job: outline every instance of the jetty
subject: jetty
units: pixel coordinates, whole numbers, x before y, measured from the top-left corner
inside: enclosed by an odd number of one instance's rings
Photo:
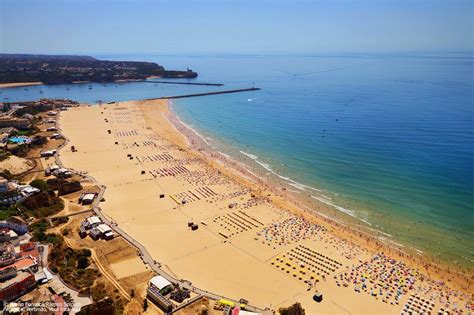
[[[225,84],[219,83],[214,83],[196,82],[180,82],[162,81],[146,80],[142,82],[150,83],[167,84],[190,85],[194,85],[209,86],[222,86]]]
[[[261,89],[253,87],[251,88],[238,89],[228,90],[218,91],[202,93],[193,94],[189,94],[172,96],[166,96],[157,98],[153,98],[145,99],[146,100],[150,100],[169,99],[173,99],[184,98],[195,97],[213,95],[222,94],[226,94],[243,92],[256,91]]]

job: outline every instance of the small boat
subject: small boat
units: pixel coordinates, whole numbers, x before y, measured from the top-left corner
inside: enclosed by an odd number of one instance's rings
[[[39,92],[40,93],[44,93],[41,89]]]

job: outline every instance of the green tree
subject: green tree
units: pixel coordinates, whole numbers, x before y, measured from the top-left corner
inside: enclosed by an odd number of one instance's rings
[[[87,268],[87,267],[89,264],[89,259],[85,256],[80,256],[78,260],[77,266],[79,269],[83,269]]]
[[[281,315],[305,315],[305,312],[300,303],[296,303],[286,308],[281,308],[278,310],[280,314]]]
[[[39,179],[35,179],[29,184],[33,187],[37,188],[42,191],[47,191],[49,188],[47,183],[46,182],[46,181]]]
[[[10,171],[5,169],[5,170],[0,171],[0,176],[8,180],[11,180],[14,176]]]

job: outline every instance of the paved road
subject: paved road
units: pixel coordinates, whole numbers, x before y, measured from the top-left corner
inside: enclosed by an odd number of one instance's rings
[[[195,293],[214,300],[225,299],[232,301],[238,304],[239,301],[216,294],[193,286],[190,282],[182,279],[177,279],[162,269],[160,263],[153,259],[153,258],[143,245],[138,242],[132,237],[124,231],[117,225],[111,222],[111,221],[102,211],[99,205],[100,201],[105,193],[106,187],[98,184],[94,177],[87,175],[86,177],[98,186],[100,187],[100,191],[97,196],[92,205],[93,210],[97,216],[101,218],[101,220],[111,226],[117,234],[121,235],[123,238],[133,246],[138,249],[140,255],[144,263],[148,264],[153,271],[162,276],[172,283],[179,283],[180,286],[189,290]],[[59,147],[56,154],[54,156],[56,163],[59,167],[65,167],[59,157],[60,150],[66,146],[69,140],[61,131],[58,124],[58,132],[63,136],[65,140],[64,144]],[[264,310],[255,306],[247,305],[246,310],[254,312],[264,312]]]

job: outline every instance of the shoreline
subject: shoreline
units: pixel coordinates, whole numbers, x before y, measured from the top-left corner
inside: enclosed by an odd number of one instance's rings
[[[148,175],[138,175],[140,169],[147,169],[147,164],[143,164],[141,154],[154,152],[158,153],[169,150],[172,155],[195,157],[209,167],[243,187],[249,188],[253,198],[267,201],[275,207],[275,212],[282,211],[280,215],[296,217],[326,228],[329,238],[325,242],[332,239],[337,241],[344,251],[350,253],[358,248],[364,249],[360,259],[376,253],[385,252],[410,266],[415,267],[434,279],[447,277],[449,275],[438,271],[436,266],[405,255],[387,245],[371,238],[359,231],[354,231],[341,223],[303,206],[298,207],[297,201],[292,201],[286,196],[281,196],[281,192],[264,181],[236,161],[226,161],[226,155],[211,148],[205,149],[205,139],[200,138],[199,134],[185,126],[183,122],[179,123],[179,118],[172,112],[167,104],[160,108],[162,103],[158,101],[133,101],[118,103],[114,105],[84,106],[61,113],[61,123],[64,127],[66,138],[71,134],[72,143],[84,153],[71,153],[66,150],[61,150],[61,159],[66,158],[65,165],[81,171],[85,170],[101,184],[107,187],[106,197],[107,201],[101,206],[106,216],[110,218],[145,247],[155,259],[159,260],[172,274],[178,274],[186,279],[191,279],[196,285],[205,289],[238,298],[241,294],[255,300],[256,305],[266,305],[272,302],[273,307],[280,306],[291,301],[303,299],[302,292],[294,286],[293,278],[277,275],[280,271],[272,269],[268,264],[273,254],[263,252],[254,254],[264,259],[253,262],[248,261],[242,262],[236,266],[243,252],[233,252],[233,247],[245,245],[246,250],[260,248],[257,242],[242,236],[232,238],[227,246],[225,241],[219,245],[210,243],[209,235],[198,241],[199,245],[192,243],[196,241],[181,229],[181,223],[176,226],[168,226],[166,222],[172,218],[173,222],[182,215],[200,218],[199,211],[203,211],[209,215],[209,205],[204,208],[194,204],[183,206],[174,204],[173,210],[164,210],[162,206],[158,207],[159,211],[150,218],[140,218],[140,211],[134,214],[127,210],[127,205],[132,204],[137,207],[132,196],[142,191],[142,196],[148,196],[152,190],[145,189],[149,183],[160,192],[163,186],[168,187],[167,181],[176,179],[152,179],[147,179]],[[354,296],[343,298],[348,293],[353,291],[336,287],[332,280],[327,282],[325,278],[320,285],[324,287],[324,291],[346,307],[359,311],[369,306],[366,302],[371,302],[380,312],[391,313],[395,310],[392,306],[377,302],[369,296],[363,295],[359,302],[348,302]],[[273,287],[277,288],[284,283],[293,298],[283,301],[272,295],[267,296],[269,287],[263,287],[265,291],[256,290],[255,283],[247,283],[254,277],[264,279],[263,283],[276,281]],[[206,273],[211,271],[224,276],[222,266],[212,262],[217,258],[228,255],[230,251],[235,254],[236,263],[228,262],[224,264],[234,272],[245,272],[242,276],[232,275],[230,279],[216,281]],[[157,150],[147,144],[133,145],[134,141],[141,141],[135,136],[129,140],[121,137],[130,137],[130,130],[135,126],[144,132],[142,137],[137,129],[139,139],[149,139],[162,144],[163,148],[170,148]],[[442,286],[443,290],[451,290],[458,287],[464,292],[470,292],[463,286],[462,279],[457,279],[456,275],[450,274],[452,281],[446,280],[437,280],[441,283],[449,283],[448,287]],[[160,240],[160,233],[165,233],[170,227],[174,233],[186,237],[175,236],[168,240]],[[210,217],[206,217],[207,224],[200,228],[198,233],[206,233],[211,227]],[[139,208],[149,214],[151,204],[141,200]],[[137,157],[138,161],[123,161],[126,152],[131,152]],[[176,237],[184,243],[180,248],[169,247]],[[304,293],[304,304],[311,309],[317,306],[307,301],[309,293]],[[128,182],[122,182],[121,172],[125,172],[131,176]],[[111,139],[119,140],[120,146],[109,144]],[[339,297],[332,294],[333,290],[337,292],[343,291],[343,296]],[[235,291],[235,280],[239,278],[239,290]],[[97,144],[87,141],[91,136],[95,137]],[[212,263],[207,269],[195,269],[204,263],[205,267]],[[107,135],[107,128],[114,130],[113,136]],[[326,303],[324,307],[335,311],[334,307]],[[187,163],[193,163],[194,158],[186,157]],[[226,210],[228,203],[222,200],[221,204]],[[166,202],[170,204],[170,200],[161,199],[160,203]],[[178,260],[174,259],[176,255],[183,257]],[[199,252],[206,251],[204,258]],[[146,234],[149,228],[153,235]],[[101,117],[107,118],[106,125]],[[114,166],[113,160],[117,162],[119,166]],[[287,247],[276,249],[280,252]],[[243,244],[243,239],[247,241],[247,245]],[[171,148],[165,143],[172,143]],[[65,122],[63,114],[68,117]],[[245,293],[234,293],[241,290]],[[111,146],[107,150],[104,145]],[[307,241],[303,241],[307,245],[311,245]],[[251,258],[244,255],[245,260]],[[219,187],[210,186],[215,190]],[[167,140],[162,143],[161,138]],[[157,162],[146,161],[153,164]],[[251,208],[258,212],[261,210]],[[324,248],[319,249],[324,253]],[[194,247],[200,246],[200,250]],[[155,181],[157,186],[152,185]],[[206,177],[211,175],[207,173]]]
[[[12,88],[29,86],[42,85],[59,85],[82,84],[88,84],[92,83],[97,84],[123,83],[145,82],[149,79],[171,79],[160,76],[153,75],[147,77],[143,79],[123,79],[106,82],[84,81],[78,81],[58,83],[49,84],[42,82],[16,82],[0,83],[0,89],[7,88]],[[173,79],[184,79],[179,77],[177,78],[170,78]]]
[[[42,85],[45,83],[41,82],[17,82],[15,83],[0,83],[0,89],[5,88],[23,87],[26,86]]]
[[[236,174],[228,172],[231,177],[242,177],[246,182],[258,187],[264,187],[278,198],[283,199],[283,205],[296,207],[297,211],[302,211],[325,221],[334,227],[346,229],[345,233],[363,239],[362,242],[357,242],[357,244],[376,250],[382,247],[387,247],[390,253],[426,271],[432,268],[437,270],[440,274],[440,280],[457,273],[457,278],[463,282],[473,275],[463,272],[461,268],[470,268],[449,263],[445,261],[435,261],[433,256],[413,247],[398,243],[396,239],[388,240],[386,236],[393,238],[394,236],[372,227],[372,224],[339,209],[336,204],[326,202],[312,195],[310,196],[324,208],[333,210],[344,216],[343,220],[335,218],[329,213],[322,213],[312,208],[312,204],[297,196],[285,193],[280,186],[286,184],[270,179],[263,179],[262,174],[255,174],[245,162],[236,161],[233,157],[221,152],[214,147],[196,130],[182,121],[173,108],[172,100],[168,100],[169,113],[167,118],[177,131],[184,135],[191,149],[203,154],[207,159],[216,160],[222,167],[232,169]],[[270,170],[275,177],[282,177]],[[304,185],[314,190],[318,189]],[[458,288],[463,288],[462,283]],[[367,226],[361,225],[361,221]]]

